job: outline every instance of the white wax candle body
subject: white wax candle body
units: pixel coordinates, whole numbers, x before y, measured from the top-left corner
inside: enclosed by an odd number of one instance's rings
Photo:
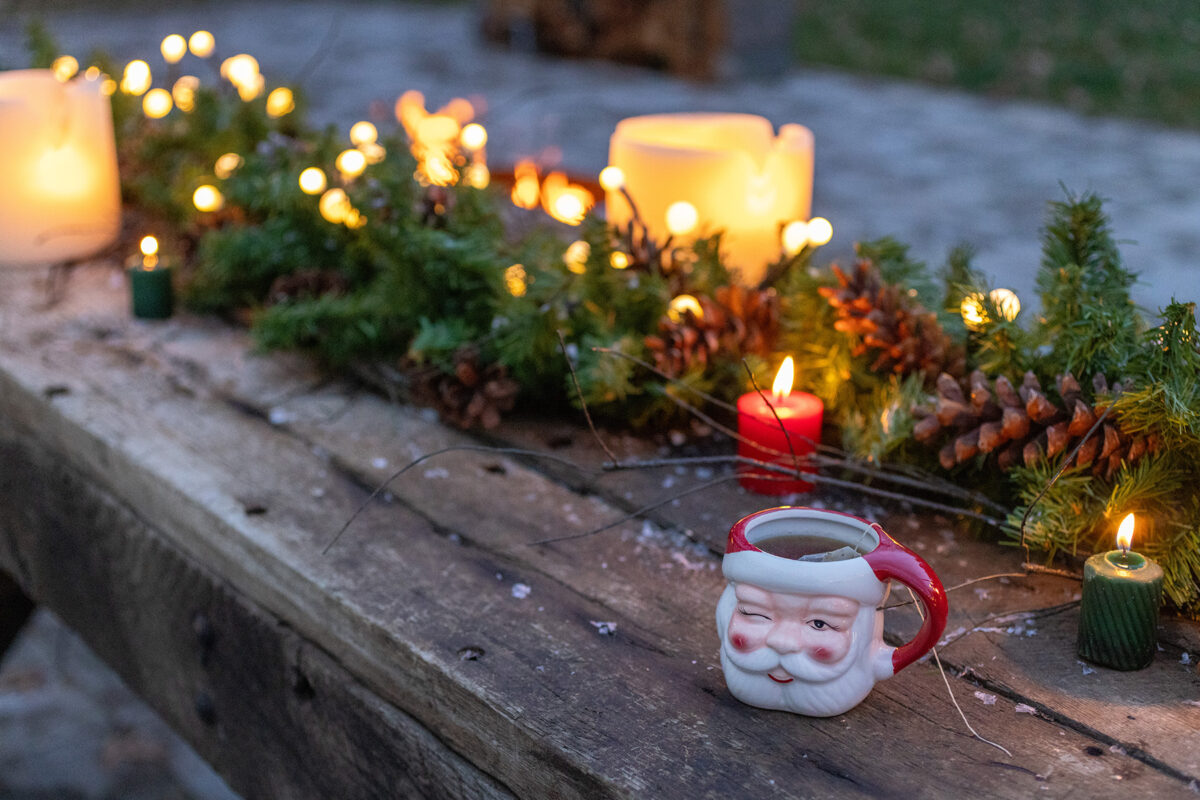
[[[661,242],[668,236],[665,220],[667,207],[680,200],[696,207],[703,232],[725,231],[724,248],[729,264],[740,272],[741,283],[757,284],[768,265],[781,257],[780,225],[810,217],[813,170],[813,136],[807,128],[794,124],[783,125],[776,137],[770,122],[762,117],[744,114],[687,113],[644,116],[621,120],[610,141],[609,163],[623,170],[626,187],[652,235]],[[610,223],[623,224],[631,217],[631,209],[619,191],[607,193],[606,211]]]
[[[38,265],[91,254],[115,240],[120,228],[120,191],[110,101],[100,90],[100,80],[79,78],[62,84],[48,70],[0,71],[0,265]]]

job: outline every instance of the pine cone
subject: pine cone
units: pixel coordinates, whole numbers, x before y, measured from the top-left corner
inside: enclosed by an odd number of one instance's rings
[[[1030,466],[1045,458],[1053,458],[1074,448],[1096,422],[1102,412],[1085,400],[1080,385],[1071,372],[1056,376],[1056,391],[1061,403],[1051,401],[1032,372],[1026,374],[1019,388],[1002,375],[990,383],[982,371],[975,370],[963,384],[945,372],[936,379],[936,405],[913,410],[918,419],[913,434],[917,441],[931,445],[943,442],[938,458],[946,470],[974,458],[978,454],[995,454],[997,467],[1006,470],[1020,463]],[[1160,447],[1156,436],[1127,435],[1114,419],[1108,419],[1080,448],[1073,458],[1073,466],[1092,466],[1093,474],[1109,480],[1123,462],[1131,464]],[[1097,394],[1109,392],[1105,377],[1097,374],[1092,383]],[[1120,384],[1114,384],[1114,393],[1120,393]]]
[[[343,294],[349,286],[346,280],[340,273],[331,270],[311,269],[303,269],[295,272],[277,277],[273,282],[268,292],[267,303],[273,305],[296,299],[307,299],[319,297],[327,294],[336,295]]]
[[[462,348],[455,355],[455,367],[453,375],[434,369],[427,369],[414,378],[414,395],[417,400],[435,408],[443,420],[465,430],[479,425],[487,429],[495,428],[500,422],[502,413],[513,409],[520,388],[519,384],[508,376],[506,368],[496,363],[481,365],[476,351],[472,348]]]
[[[898,285],[884,283],[877,267],[868,259],[859,259],[852,274],[848,275],[834,264],[832,269],[839,283],[838,287],[822,287],[818,290],[838,312],[836,330],[856,335],[859,339],[852,352],[856,356],[873,351],[876,357],[871,365],[871,370],[905,375],[921,371],[931,380],[942,371],[957,377],[965,372],[965,352],[953,342],[937,322],[936,315],[928,311]]]
[[[766,355],[772,351],[779,326],[779,303],[777,293],[772,289],[761,290],[732,285],[716,289],[715,297],[701,296],[696,298],[701,310],[699,314],[688,308],[663,316],[659,323],[659,334],[646,336],[643,342],[651,352],[656,368],[671,377],[676,377],[695,367],[704,369],[714,357],[721,356],[737,359],[748,354]]]

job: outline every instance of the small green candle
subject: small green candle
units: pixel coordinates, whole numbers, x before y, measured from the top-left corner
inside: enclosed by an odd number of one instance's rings
[[[1164,571],[1153,561],[1130,550],[1135,515],[1129,514],[1122,523],[1118,535],[1118,550],[1094,555],[1085,562],[1077,652],[1080,657],[1095,664],[1121,670],[1136,670],[1147,666],[1153,661],[1157,642],[1157,624]]]
[[[159,264],[157,240],[152,236],[146,236],[140,241],[141,258],[134,261],[128,270],[130,280],[133,316],[142,319],[162,319],[170,317],[173,312],[173,302],[172,269],[168,266]]]

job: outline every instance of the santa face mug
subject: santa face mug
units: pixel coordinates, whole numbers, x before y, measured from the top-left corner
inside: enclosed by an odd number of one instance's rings
[[[721,662],[729,691],[744,703],[762,708],[784,710],[810,716],[833,716],[850,710],[867,696],[875,684],[917,660],[935,645],[945,626],[948,608],[943,586],[926,562],[890,537],[878,524],[837,512],[801,507],[781,507],[761,511],[743,518],[731,529],[722,565],[728,584],[719,601],[715,615],[721,642]],[[924,622],[915,639],[896,649],[883,643],[883,605],[891,578],[910,587],[924,606]]]

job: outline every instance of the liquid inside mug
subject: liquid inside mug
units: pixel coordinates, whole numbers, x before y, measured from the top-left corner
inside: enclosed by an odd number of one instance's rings
[[[833,716],[850,710],[865,698],[877,681],[885,679],[920,658],[936,644],[946,624],[948,609],[944,588],[926,561],[890,537],[878,524],[839,512],[801,507],[780,507],[757,512],[738,521],[731,529],[722,565],[728,583],[717,605],[716,620],[721,643],[721,662],[729,691],[740,701],[757,707],[789,711],[810,716]],[[896,649],[883,643],[883,604],[891,578],[911,588],[924,607],[924,622],[917,636]]]

